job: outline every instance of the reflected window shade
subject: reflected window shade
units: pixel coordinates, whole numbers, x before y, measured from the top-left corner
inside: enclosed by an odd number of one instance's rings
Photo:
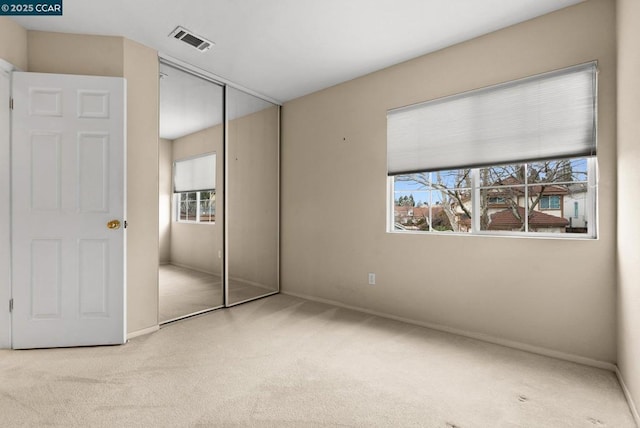
[[[215,189],[216,185],[216,156],[214,153],[194,158],[176,161],[174,165],[174,192],[202,191]]]
[[[388,175],[472,167],[573,157],[594,156],[596,152],[596,63],[592,62],[548,73],[389,111],[387,115]]]

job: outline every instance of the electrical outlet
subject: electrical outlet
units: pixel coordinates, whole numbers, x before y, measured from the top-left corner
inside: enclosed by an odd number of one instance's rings
[[[375,273],[368,273],[368,281],[369,285],[375,285],[376,281],[376,277]]]

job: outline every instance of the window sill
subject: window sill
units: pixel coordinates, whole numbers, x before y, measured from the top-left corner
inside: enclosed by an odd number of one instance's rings
[[[388,234],[407,235],[417,235],[428,236],[432,235],[439,236],[455,236],[459,237],[463,236],[474,237],[499,238],[534,239],[564,240],[575,241],[596,241],[600,238],[593,236],[587,234],[569,233],[543,233],[521,232],[502,233],[494,232],[482,232],[478,233],[458,232],[441,232],[437,231],[425,232],[410,230],[393,230],[391,231],[387,231]]]
[[[217,223],[215,222],[200,222],[196,221],[180,220],[176,220],[178,221],[174,221],[174,223],[183,224],[203,225],[214,225]]]

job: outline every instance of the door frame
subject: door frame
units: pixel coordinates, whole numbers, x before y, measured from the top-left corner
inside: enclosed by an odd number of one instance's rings
[[[9,303],[12,295],[11,286],[11,206],[10,191],[11,185],[10,150],[11,115],[9,105],[9,100],[11,96],[11,73],[18,69],[13,65],[0,58],[0,120],[4,126],[0,130],[0,263],[0,349],[11,349],[12,340],[11,333],[12,329]]]

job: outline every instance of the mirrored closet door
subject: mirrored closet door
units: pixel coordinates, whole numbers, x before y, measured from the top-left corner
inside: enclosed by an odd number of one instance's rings
[[[159,319],[160,324],[224,306],[223,251],[224,210],[223,205],[223,165],[224,159],[223,86],[161,62],[160,67],[160,166],[159,170],[160,214]]]
[[[279,292],[279,106],[231,87],[227,87],[226,101],[227,123],[227,162],[226,166],[227,212],[227,306],[233,305]]]

